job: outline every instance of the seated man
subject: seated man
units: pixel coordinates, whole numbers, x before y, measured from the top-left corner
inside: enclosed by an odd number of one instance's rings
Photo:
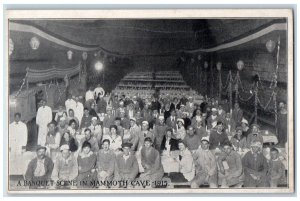
[[[121,180],[125,181],[127,180],[130,182],[129,183],[135,179],[138,173],[139,169],[137,160],[135,156],[130,153],[132,145],[131,143],[125,143],[123,144],[122,145],[123,153],[118,155],[116,158],[115,169],[114,180],[118,181]]]
[[[45,188],[46,182],[45,185],[35,185],[35,182],[43,182],[49,180],[51,176],[53,168],[53,163],[51,159],[47,156],[46,155],[46,147],[40,146],[38,146],[36,150],[37,158],[36,156],[33,160],[32,159],[28,165],[27,170],[25,174],[25,177],[26,181],[29,181],[34,183],[34,185],[30,185],[29,188]]]
[[[214,155],[209,149],[209,141],[207,137],[205,137],[201,139],[201,148],[198,149],[193,155],[196,168],[196,175],[192,181],[191,184],[191,188],[199,188],[199,186],[208,183],[210,188],[216,188],[217,186],[217,164],[216,159]]]
[[[189,126],[187,130],[187,135],[185,137],[183,141],[189,150],[193,153],[198,149],[201,143],[201,140],[198,135],[195,134],[195,131],[193,127],[191,126]]]
[[[78,166],[76,158],[74,156],[70,150],[69,145],[65,144],[60,147],[61,154],[59,155],[58,156],[54,164],[54,167],[51,178],[56,182],[58,181],[62,181],[66,182],[65,185],[60,185],[59,188],[63,187],[67,187],[69,186],[68,182],[76,181],[75,180],[78,174]]]
[[[228,188],[229,186],[242,187],[243,182],[244,178],[242,163],[240,155],[235,151],[233,149],[231,144],[229,143],[225,143],[224,145],[223,143],[223,148],[222,152],[219,156],[218,158],[219,170],[219,185],[220,183],[222,188]]]
[[[84,131],[85,137],[81,139],[80,147],[81,146],[82,146],[85,141],[89,142],[91,145],[91,151],[95,153],[97,153],[99,150],[99,143],[96,138],[96,137],[93,136],[90,129],[88,128],[87,127]]]
[[[154,148],[152,146],[152,140],[150,137],[146,137],[144,141],[144,145],[141,150],[141,163],[144,169],[144,173],[141,174],[140,177],[143,180],[150,180],[154,186],[154,181],[160,181],[162,178],[164,174],[164,171],[161,163],[160,156],[159,152]]]
[[[97,162],[96,167],[98,174],[98,180],[103,181],[110,181],[113,179],[115,166],[115,155],[113,150],[110,150],[110,142],[108,139],[104,139],[102,145],[103,150],[102,148],[98,153],[97,156]]]
[[[218,122],[216,127],[216,131],[214,128],[211,132],[209,139],[210,146],[210,150],[219,151],[222,145],[226,143],[229,143],[229,140],[227,135],[224,131],[224,129],[223,122],[219,121]]]
[[[269,162],[268,179],[268,180],[270,187],[277,187],[279,182],[281,182],[285,183],[287,181],[283,181],[286,180],[285,173],[285,168],[282,162],[279,158],[279,153],[278,149],[274,148],[273,147],[270,151],[271,159]]]
[[[267,161],[262,152],[261,151],[262,147],[261,143],[257,141],[251,144],[251,151],[247,152],[244,157],[243,156],[242,163],[244,168],[245,178],[244,187],[266,187],[267,185],[266,179],[267,175],[268,167]]]

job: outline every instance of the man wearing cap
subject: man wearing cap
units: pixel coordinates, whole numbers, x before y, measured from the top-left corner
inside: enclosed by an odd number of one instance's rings
[[[161,144],[164,136],[165,136],[167,128],[168,128],[166,124],[164,122],[164,117],[165,116],[161,115],[158,117],[159,121],[158,124],[154,127],[153,131],[155,136],[155,148],[158,150],[160,150]]]
[[[135,179],[138,173],[139,169],[138,163],[136,157],[131,152],[132,143],[123,143],[122,146],[123,153],[117,156],[116,157],[114,180],[118,181],[121,180],[129,180],[129,183]]]
[[[153,182],[156,181],[161,181],[162,178],[164,174],[163,166],[162,166],[159,152],[155,149],[152,146],[152,140],[150,137],[146,137],[144,141],[144,144],[141,150],[141,164],[144,169],[144,173],[141,174],[140,177],[141,180],[148,180],[152,181],[152,184],[155,185]]]
[[[207,128],[209,129],[214,128],[217,124],[218,120],[219,122],[218,114],[218,110],[216,108],[212,108],[211,112],[212,112],[210,116],[208,117],[207,122]]]
[[[140,151],[140,148],[144,145],[144,141],[147,137],[151,138],[152,142],[156,139],[155,138],[154,134],[150,131],[149,130],[149,123],[147,121],[143,121],[142,124],[141,131],[139,135],[138,151],[139,149]]]
[[[37,149],[36,150],[36,154],[37,156],[29,162],[25,176],[26,181],[34,182],[33,183],[34,185],[30,185],[29,188],[45,188],[46,186],[46,182],[44,181],[49,181],[53,170],[53,163],[51,159],[47,156],[46,155],[46,147],[40,146],[38,145]],[[35,185],[35,181],[36,182],[43,182],[43,185]]]
[[[267,177],[268,165],[267,160],[264,156],[261,150],[262,149],[262,145],[258,140],[257,142],[253,142],[251,145],[251,151],[247,152],[244,157],[243,156],[242,162],[244,169],[245,176],[244,187],[266,187],[267,185]]]
[[[73,154],[72,154],[70,150],[69,145],[65,144],[60,147],[61,154],[59,155],[58,156],[54,164],[54,166],[51,178],[55,181],[71,181],[75,180],[78,174],[78,166],[77,161]]]
[[[229,143],[229,140],[227,135],[224,131],[223,121],[222,123],[220,120],[217,124],[216,129],[214,129],[212,130],[209,138],[210,146],[210,150],[215,150],[219,149],[220,151],[221,146],[225,143]]]
[[[91,131],[93,137],[94,136],[96,138],[99,145],[100,147],[100,143],[102,139],[102,128],[98,121],[97,117],[92,117],[92,122],[90,126],[88,127]]]
[[[241,158],[239,154],[236,151],[232,150],[232,146],[230,143],[226,143],[221,147],[223,147],[223,151],[221,153],[218,157],[219,173],[219,184],[220,184],[222,188],[227,188],[231,186],[240,187],[242,187],[243,182],[244,178],[243,169]]]
[[[209,149],[209,141],[208,137],[203,137],[201,140],[201,149],[200,146],[196,152],[195,152],[193,156],[195,164],[196,174],[194,178],[191,183],[191,188],[198,188],[205,183],[209,183],[209,187],[212,188],[216,188],[217,186],[217,164],[215,156]]]
[[[123,141],[129,143],[133,144],[132,145],[131,147],[132,151],[136,151],[138,146],[139,140],[139,136],[141,132],[141,128],[136,124],[136,119],[132,117],[131,119],[130,117],[130,125],[129,134],[129,138],[125,139],[123,137]]]
[[[38,139],[37,144],[40,145],[44,146],[46,142],[46,138],[48,127],[47,129],[48,123],[50,123],[52,120],[52,110],[48,105],[47,107],[46,102],[45,100],[41,100],[41,105],[39,108],[37,112],[36,119],[36,123],[38,127]]]

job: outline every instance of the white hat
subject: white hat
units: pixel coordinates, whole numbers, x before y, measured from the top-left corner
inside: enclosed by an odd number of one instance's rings
[[[255,147],[254,146],[258,147],[262,147],[262,146],[261,142],[257,141],[251,143],[251,147]]]
[[[243,118],[241,122],[247,124],[248,125],[249,124],[247,120],[244,118]]]
[[[148,121],[143,121],[142,124],[144,124],[149,125]]]
[[[176,120],[178,121],[176,122],[182,122],[180,123],[184,124],[184,120],[180,118]]]
[[[136,122],[136,118],[132,117],[132,118],[129,119],[132,120]]]
[[[202,137],[201,139],[201,143],[203,141],[205,141],[209,142],[209,137]]]
[[[92,120],[97,120],[97,117],[92,117],[91,121]]]
[[[216,108],[212,108],[212,112],[216,112],[218,110]]]
[[[70,150],[69,145],[65,144],[60,147],[60,151],[69,150],[69,148]]]
[[[162,120],[164,119],[164,116],[160,115],[158,118]]]

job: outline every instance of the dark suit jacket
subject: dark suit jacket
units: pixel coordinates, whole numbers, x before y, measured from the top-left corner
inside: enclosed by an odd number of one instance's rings
[[[37,166],[37,158],[33,158],[28,165],[27,170],[25,174],[25,179],[29,181],[33,181],[37,179],[36,178],[34,175],[34,172]],[[41,180],[46,180],[50,179],[53,169],[54,165],[50,157],[45,156],[45,160],[44,164],[45,170],[45,175],[39,178]]]

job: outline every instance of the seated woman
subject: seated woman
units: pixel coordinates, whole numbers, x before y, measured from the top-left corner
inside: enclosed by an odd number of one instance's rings
[[[231,141],[232,145],[234,150],[242,156],[244,156],[249,150],[247,146],[247,139],[243,134],[242,127],[237,127],[236,129],[236,133],[230,141]]]
[[[110,149],[114,151],[115,151],[119,148],[122,148],[122,140],[121,135],[120,137],[117,133],[117,126],[115,125],[111,125],[110,128],[110,133],[107,135],[103,135],[103,142],[105,139],[110,141]]]
[[[78,163],[78,170],[77,183],[78,187],[83,188],[87,188],[92,187],[92,182],[96,180],[97,176],[97,174],[95,170],[96,162],[96,155],[95,153],[91,151],[91,145],[89,142],[85,141],[82,145],[81,151],[78,155],[77,161]]]
[[[73,137],[75,138],[76,133],[78,126],[77,122],[75,122],[77,121],[73,119],[69,121],[69,125],[67,129],[72,136]]]
[[[263,138],[259,129],[259,126],[256,124],[252,124],[251,128],[252,126],[252,128],[250,132],[247,137],[247,146],[250,150],[251,147],[251,144],[255,142],[260,142],[263,146]]]
[[[70,131],[66,131],[62,136],[60,142],[60,148],[63,145],[67,144],[68,146],[69,144],[69,150],[72,152],[76,152],[78,148],[77,142],[76,141],[74,137],[72,137],[70,133],[68,132]]]
[[[164,174],[163,166],[162,166],[159,153],[156,149],[152,147],[152,140],[150,137],[146,137],[144,141],[144,145],[141,150],[141,163],[144,169],[144,173],[141,174],[140,177],[141,180],[150,180],[152,184],[152,187],[156,186],[155,185],[155,181],[161,181],[162,178]]]
[[[162,155],[161,158],[161,162],[165,173],[176,172],[180,171],[179,170],[179,165],[175,158],[177,158],[179,154],[178,141],[173,135],[173,130],[170,128],[168,128],[166,132],[166,135],[164,136],[162,141],[160,150]]]
[[[174,133],[174,137],[175,135],[176,139],[180,139],[182,140],[184,139],[186,135],[186,131],[184,125],[184,120],[182,119],[177,119],[177,128],[175,132]]]
[[[176,160],[179,164],[179,170],[180,174],[172,175],[171,178],[175,176],[176,178],[176,180],[190,181],[194,178],[195,174],[195,166],[193,160],[192,154],[191,153],[188,149],[183,141],[179,140],[178,144],[179,148],[179,154]],[[183,179],[180,179],[181,178]]]

